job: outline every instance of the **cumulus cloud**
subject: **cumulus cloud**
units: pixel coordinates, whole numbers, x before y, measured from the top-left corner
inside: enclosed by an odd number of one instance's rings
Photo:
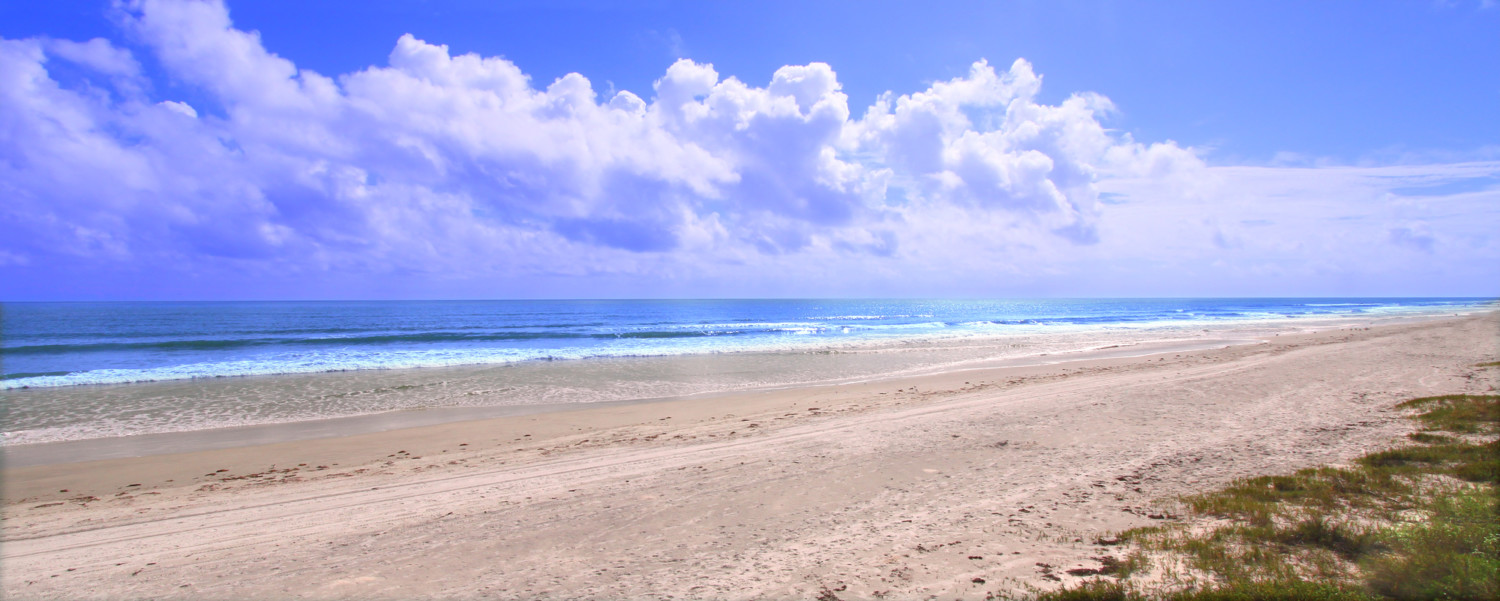
[[[11,218],[49,224],[23,252],[203,252],[211,255],[337,261],[339,253],[408,252],[413,229],[431,228],[423,247],[466,240],[481,252],[485,241],[532,236],[635,252],[670,251],[691,242],[704,250],[739,245],[777,255],[823,243],[887,256],[898,247],[897,233],[879,225],[893,218],[888,186],[907,186],[905,199],[1016,213],[1079,240],[1090,239],[1096,196],[1092,181],[1109,151],[1141,152],[1101,128],[1094,116],[1109,105],[1102,97],[1077,97],[1055,108],[1033,101],[1041,81],[1022,60],[1000,75],[982,60],[967,75],[913,95],[884,99],[855,121],[832,66],[820,63],[782,67],[764,87],[720,76],[711,65],[680,59],[656,82],[650,101],[626,90],[601,100],[586,77],[574,73],[542,86],[504,58],[451,54],[447,47],[404,35],[396,43],[386,63],[334,78],[301,68],[266,49],[255,32],[237,30],[219,2],[145,0],[125,5],[124,25],[179,83],[196,87],[218,106],[194,107],[179,99],[103,96],[63,85],[49,75],[49,60],[65,59],[138,88],[147,87],[132,52],[105,41],[6,40],[4,62],[9,120],[7,181],[31,202]]]
[[[104,40],[0,39],[0,265],[173,265],[185,273],[422,274],[442,278],[608,277],[707,281],[726,273],[824,280],[856,264],[868,283],[898,272],[1004,257],[996,272],[1048,271],[1048,252],[1109,246],[1105,191],[1133,204],[1151,195],[1204,202],[1226,187],[1192,150],[1169,143],[1141,143],[1102,125],[1114,107],[1103,95],[1076,94],[1055,106],[1037,101],[1043,80],[1024,59],[1000,70],[980,59],[965,75],[908,95],[885,94],[872,106],[852,111],[833,66],[821,63],[781,67],[762,84],[723,76],[712,65],[683,59],[668,66],[651,90],[617,91],[605,99],[581,73],[539,83],[505,58],[453,53],[439,42],[401,35],[383,64],[336,76],[304,69],[266,48],[257,33],[237,29],[222,2],[194,0],[141,0],[121,5],[121,22],[134,46]],[[1392,243],[1431,245],[1432,236],[1403,225],[1387,227]],[[152,86],[136,52],[161,65],[171,86]],[[1214,242],[1234,236],[1215,224]]]

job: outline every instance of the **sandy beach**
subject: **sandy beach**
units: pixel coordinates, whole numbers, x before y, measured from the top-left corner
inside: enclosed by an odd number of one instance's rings
[[[1395,442],[1414,427],[1392,406],[1411,397],[1495,390],[1500,371],[1475,365],[1500,359],[1500,314],[1272,336],[1258,343],[1130,357],[1099,355],[1051,364],[990,367],[902,378],[514,415],[328,438],[82,462],[8,466],[3,473],[4,517],[0,556],[5,599],[551,598],[806,599],[827,591],[842,599],[983,599],[992,593],[1077,580],[1064,570],[1096,566],[1114,550],[1095,541],[1111,532],[1172,519],[1170,499],[1241,477],[1342,461]]]

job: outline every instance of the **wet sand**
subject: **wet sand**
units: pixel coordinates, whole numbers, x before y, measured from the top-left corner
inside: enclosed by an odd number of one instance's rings
[[[1394,441],[1413,427],[1391,407],[1412,396],[1494,390],[1498,370],[1473,367],[1500,355],[1500,317],[1489,315],[1272,337],[1261,343],[1132,357],[1095,357],[1053,364],[987,366],[912,377],[536,413],[189,452],[5,468],[0,566],[5,598],[733,598],[811,598],[825,588],[843,599],[927,597],[981,599],[993,591],[1054,584],[1036,566],[1095,567],[1111,549],[1093,544],[1098,535],[1158,521],[1169,498],[1247,475],[1342,461]]]

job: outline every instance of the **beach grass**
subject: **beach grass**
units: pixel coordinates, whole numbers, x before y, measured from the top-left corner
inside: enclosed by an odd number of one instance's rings
[[[1022,598],[1038,601],[1170,600],[1191,601],[1254,599],[1403,600],[1430,599],[1472,600],[1500,598],[1500,431],[1500,395],[1447,395],[1414,399],[1398,404],[1421,424],[1421,431],[1408,436],[1409,444],[1367,454],[1346,467],[1317,467],[1290,473],[1240,479],[1221,489],[1180,499],[1188,519],[1176,524],[1134,529],[1117,535],[1132,548],[1113,578],[1096,578],[1057,590],[1034,592]]]

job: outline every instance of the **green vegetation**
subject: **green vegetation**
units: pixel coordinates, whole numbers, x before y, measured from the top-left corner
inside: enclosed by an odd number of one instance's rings
[[[1290,474],[1239,479],[1221,490],[1182,499],[1182,503],[1196,519],[1180,524],[1134,529],[1118,535],[1133,548],[1112,579],[1098,578],[1056,591],[1034,594],[1035,601],[1137,601],[1149,599],[1196,601],[1283,599],[1365,600],[1500,599],[1500,438],[1500,395],[1451,395],[1408,400],[1397,407],[1414,410],[1424,430],[1407,437],[1414,445],[1370,453],[1346,468],[1319,467]]]
[[[1049,601],[1143,601],[1152,600],[1175,601],[1374,601],[1373,597],[1350,589],[1333,585],[1302,581],[1272,582],[1236,582],[1208,589],[1186,590],[1148,594],[1119,581],[1089,580],[1077,586],[1042,595],[1037,598]]]
[[[1429,522],[1395,530],[1387,539],[1393,552],[1374,557],[1368,566],[1367,584],[1378,594],[1395,599],[1500,599],[1500,530],[1496,526],[1498,505],[1493,491],[1482,492],[1470,489],[1452,496],[1439,498],[1433,505],[1433,515]]]
[[[1409,409],[1427,409],[1416,418],[1424,424],[1424,429],[1466,433],[1496,433],[1500,423],[1500,395],[1446,395],[1444,396],[1418,398],[1401,403],[1397,407]]]
[[[1453,437],[1439,434],[1435,434],[1428,432],[1417,432],[1408,435],[1409,439],[1415,442],[1426,444],[1444,444],[1453,442],[1457,440]]]

